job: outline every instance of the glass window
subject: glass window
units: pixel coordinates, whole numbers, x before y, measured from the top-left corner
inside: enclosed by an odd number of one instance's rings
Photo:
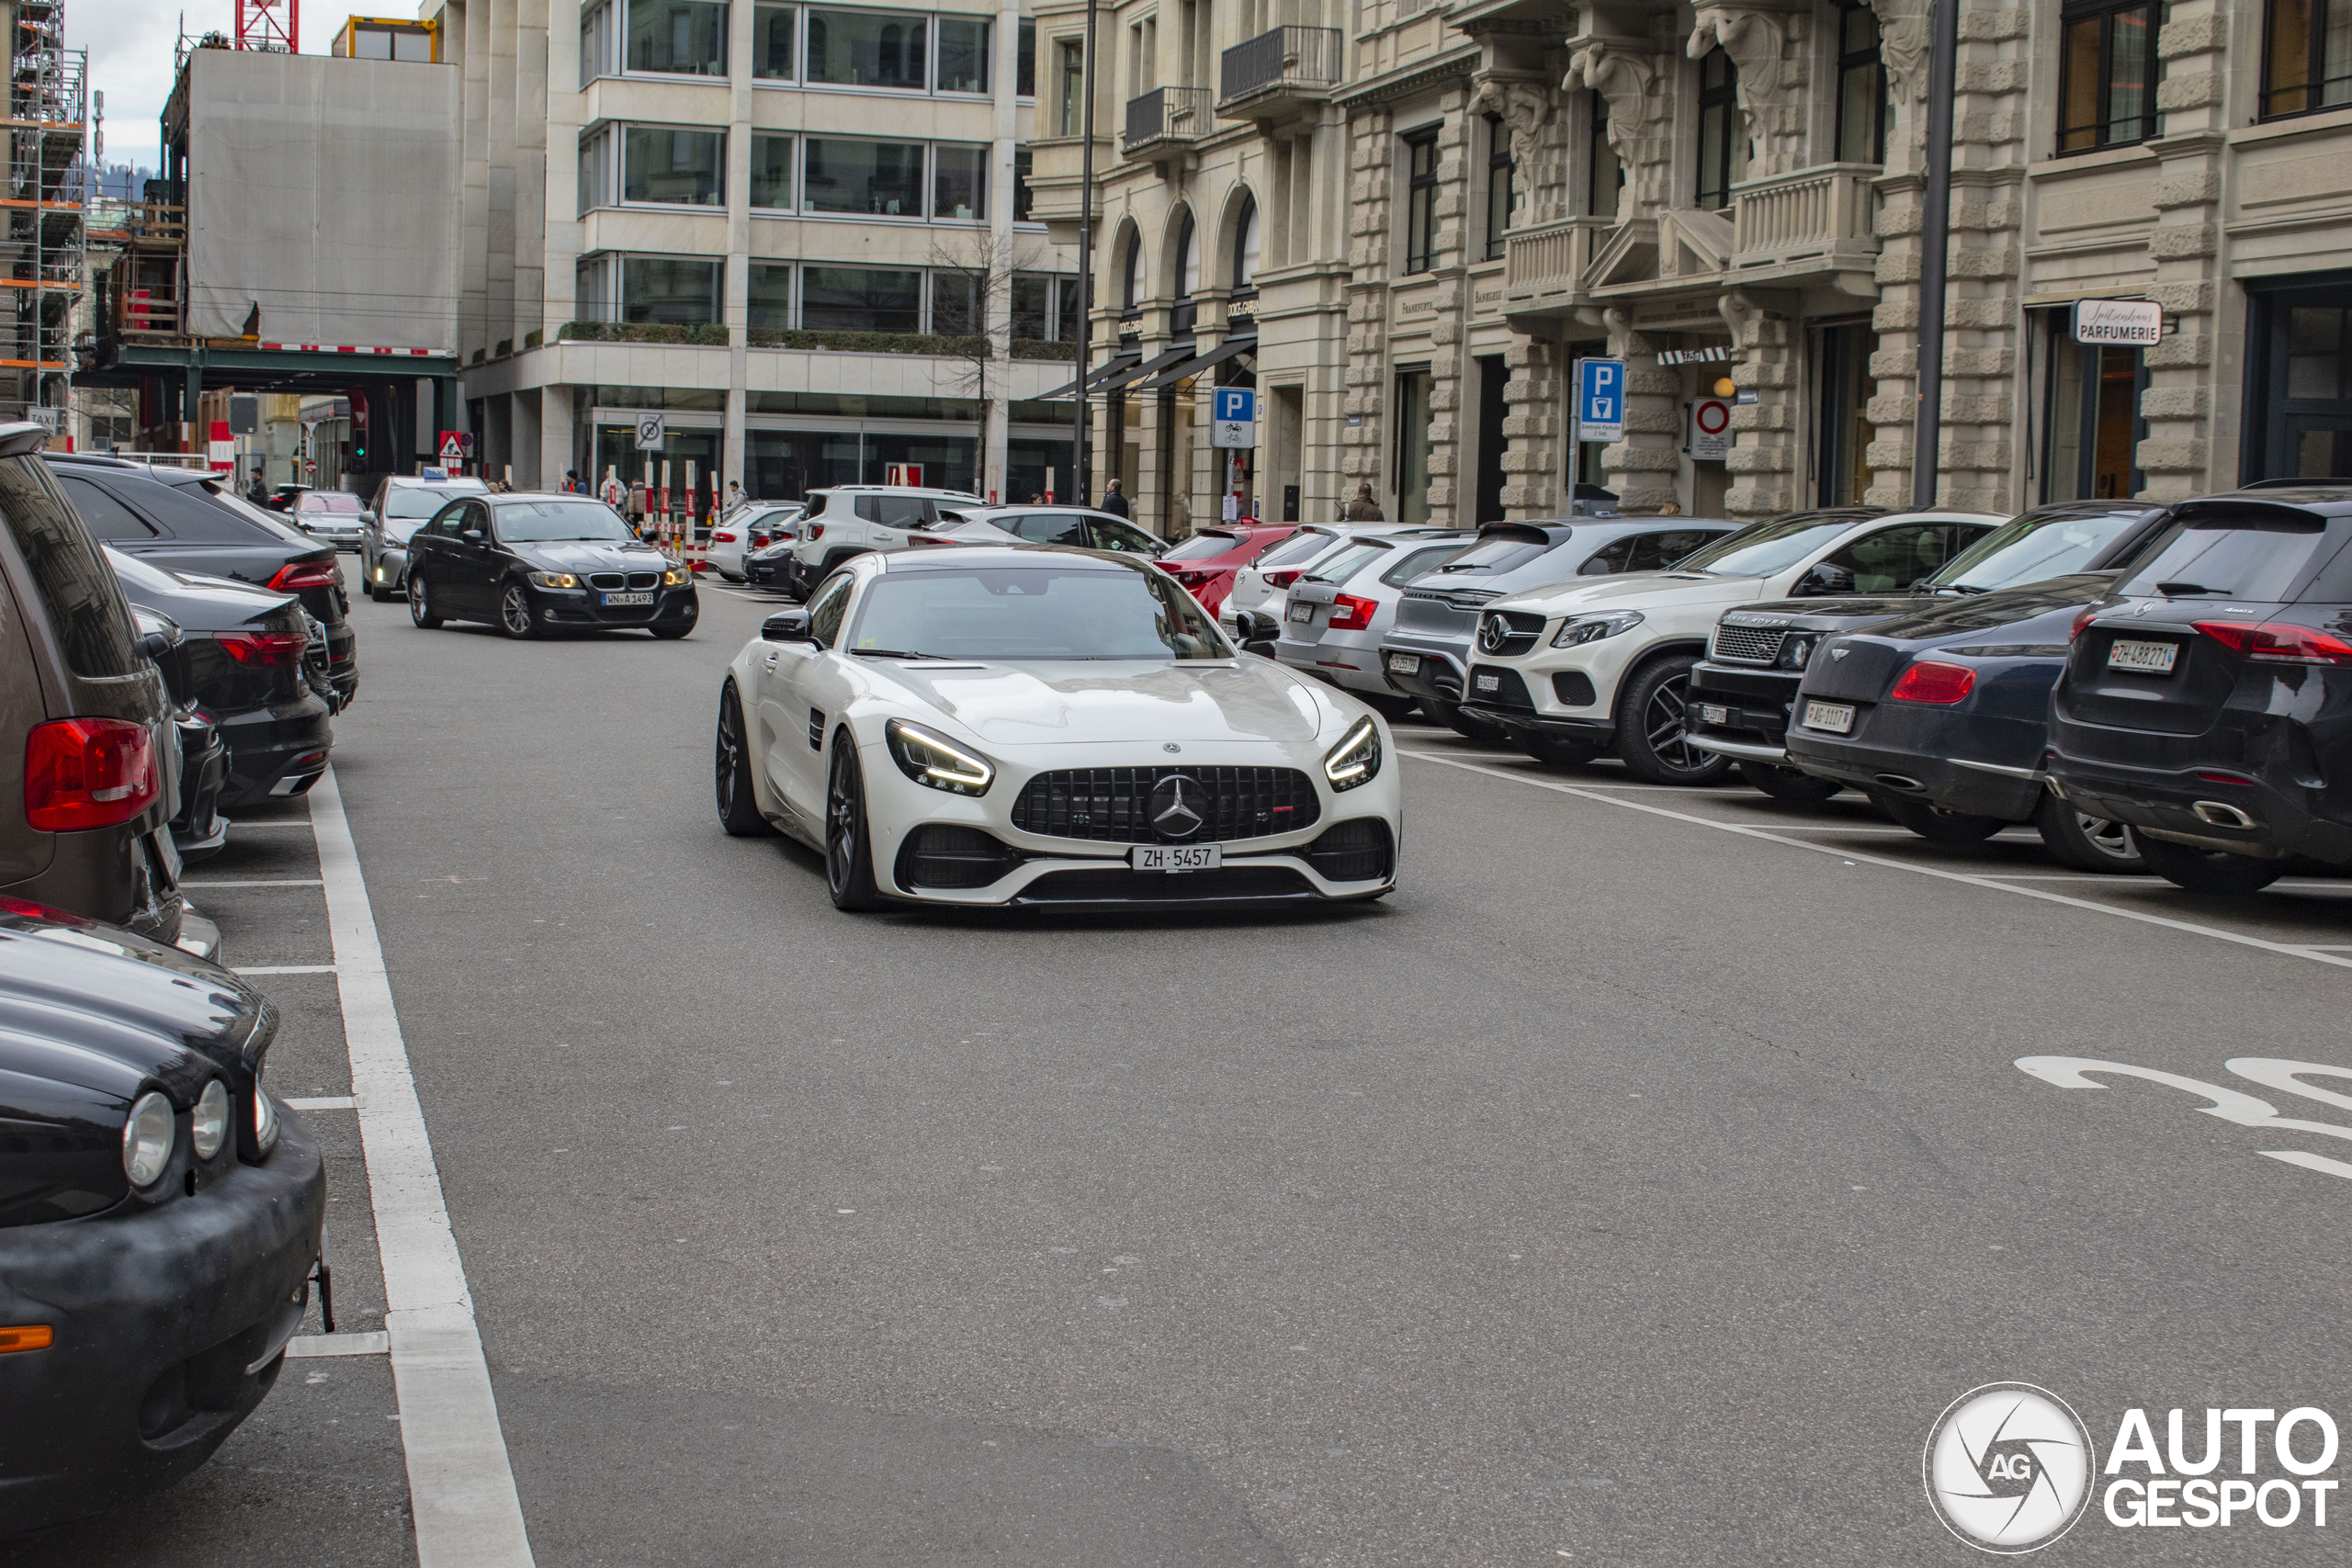
[[[627,69],[633,72],[692,74],[724,77],[728,73],[726,51],[729,7],[724,0],[628,0]]]
[[[1724,536],[1677,563],[1677,570],[1716,572],[1723,575],[1765,577],[1792,567],[1815,550],[1826,547],[1855,525],[1851,516],[1826,516],[1813,513],[1797,513],[1775,520],[1752,525]]]
[[[1260,215],[1253,196],[1247,196],[1242,212],[1236,227],[1233,264],[1233,287],[1238,290],[1253,289],[1261,254]]]
[[[85,679],[132,675],[141,667],[133,630],[121,590],[91,532],[77,517],[38,457],[26,457],[0,461],[0,513],[26,563],[33,589],[72,671]]]
[[[1405,271],[1409,274],[1428,271],[1432,267],[1435,228],[1434,206],[1437,191],[1437,131],[1432,129],[1406,139],[1408,182]]]
[[[988,148],[985,144],[940,143],[933,147],[933,215],[938,219],[956,220],[983,220],[987,218]]]
[[[1818,446],[1816,503],[1825,506],[1861,505],[1873,476],[1867,451],[1875,433],[1867,412],[1872,385],[1868,358],[1876,344],[1876,333],[1867,323],[1825,328],[1820,335]]]
[[[1033,164],[1031,149],[1024,145],[1017,148],[1014,156],[1013,194],[1013,218],[1016,222],[1028,222],[1033,220],[1034,197],[1030,183]]]
[[[1016,62],[1016,93],[1018,96],[1034,98],[1035,95],[1035,24],[1034,19],[1024,18],[1019,23]]]
[[[1177,299],[1181,301],[1192,299],[1199,287],[1200,252],[1197,228],[1188,209],[1183,216],[1178,245],[1179,267],[1179,285]]]
[[[789,263],[767,263],[753,261],[749,265],[747,288],[747,326],[752,330],[770,331],[788,329],[791,325],[791,288],[792,268]]]
[[[615,293],[616,276],[614,260],[610,255],[594,255],[581,258],[575,265],[575,319],[588,321],[612,321],[618,319]]]
[[[2068,6],[2063,18],[2058,149],[2062,153],[2138,141],[2155,133],[2154,92],[2155,6],[2147,0],[2133,4],[2098,7]]]
[[[1861,594],[1900,592],[1924,581],[1985,530],[1946,521],[1898,525],[1869,533],[1826,558],[1826,561],[1853,573],[1853,591]]]
[[[1238,548],[1240,542],[1237,536],[1224,531],[1211,529],[1196,531],[1191,537],[1173,547],[1159,558],[1163,564],[1210,559]]]
[[[797,38],[797,7],[789,5],[760,4],[754,5],[753,46],[753,77],[762,80],[791,80],[795,74],[794,53]]]
[[[1154,536],[1132,525],[1107,518],[1089,517],[1086,522],[1093,538],[1093,547],[1107,551],[1153,557],[1159,553],[1159,543]]]
[[[2118,499],[2133,495],[2143,480],[2135,465],[2137,443],[2145,436],[2137,414],[2143,360],[2137,348],[2077,344],[2071,339],[2064,311],[2052,312],[2047,458],[2044,467],[2043,500]]]
[[[1075,342],[1080,338],[1079,315],[1080,283],[1077,277],[1066,276],[1057,279],[1054,341]]]
[[[509,543],[561,541],[625,542],[635,538],[621,517],[608,504],[583,497],[567,501],[502,502],[493,511],[494,535],[500,541]]]
[[[2092,558],[2141,518],[2133,510],[2084,514],[2071,510],[2063,514],[2027,513],[1979,536],[1931,580],[1928,586],[1984,591],[2041,582],[2053,577],[2084,570]]]
[[[1131,233],[1126,249],[1123,276],[1122,308],[1132,310],[1138,307],[1141,296],[1142,261],[1141,236]]]
[[[762,496],[797,498],[815,489],[857,482],[860,472],[860,436],[854,432],[791,432],[755,430],[745,433],[746,486]]]
[[[622,192],[624,201],[702,206],[724,206],[725,152],[726,131],[668,127],[628,126],[625,130]]]
[[[922,15],[812,10],[808,13],[807,82],[922,91],[927,85],[927,18]]]
[[[577,211],[582,214],[614,200],[615,181],[613,163],[616,136],[614,126],[603,125],[584,134],[580,141],[577,189]]]
[[[718,324],[721,320],[723,263],[714,259],[631,256],[622,259],[622,320],[628,322],[680,324]]]
[[[1082,520],[1074,513],[1032,513],[999,520],[999,525],[1007,527],[1023,540],[1039,544],[1087,547]]]
[[[1044,340],[1050,338],[1053,322],[1051,306],[1054,280],[1049,275],[1024,273],[1012,276],[1010,288],[1010,303],[1012,336],[1017,339]]]
[[[2253,513],[2235,517],[2201,516],[2192,524],[2174,523],[2162,531],[2154,544],[2154,554],[2119,591],[2137,598],[2157,594],[2160,583],[2170,598],[2194,597],[2260,602],[2283,600],[2330,537],[2318,514]]]
[[[888,573],[870,580],[850,641],[851,649],[896,649],[965,658],[1052,660],[1199,660],[1229,657],[1229,650],[1201,604],[1170,580],[1143,570],[1066,570],[1023,562],[1022,566]]]
[[[2271,0],[2268,9],[2267,48],[2261,112],[2266,118],[2301,113],[2352,103],[2352,0]]]
[[[1083,50],[1080,43],[1065,40],[1059,46],[1061,89],[1060,132],[1065,135],[1081,135],[1083,130]]]
[[[990,92],[989,63],[991,24],[988,19],[943,16],[938,18],[938,58],[937,90],[944,92],[983,94]]]
[[[1883,64],[1879,22],[1871,6],[1858,2],[1846,5],[1840,14],[1839,85],[1838,106],[1838,161],[1883,164],[1892,128],[1893,106]]]
[[[784,210],[793,208],[793,137],[786,135],[753,132],[752,136],[749,198],[752,208]]]
[[[60,476],[60,481],[74,508],[97,539],[112,543],[153,541],[157,532],[116,499],[94,484],[69,475]]]
[[[1430,514],[1429,492],[1430,487],[1430,446],[1425,430],[1431,412],[1432,375],[1427,369],[1399,372],[1395,380],[1394,420],[1398,521],[1408,525],[1426,524]]]
[[[1622,161],[1607,135],[1608,105],[1601,94],[1589,91],[1589,117],[1587,167],[1588,176],[1587,214],[1594,217],[1615,218],[1618,214],[1624,175]]]
[[[810,610],[810,627],[812,635],[820,646],[831,646],[836,642],[854,579],[844,575],[820,592]]]
[[[1514,166],[1509,132],[1500,117],[1485,117],[1489,145],[1487,175],[1485,260],[1500,259],[1504,254],[1504,235],[1510,224],[1514,202]]]
[[[1464,547],[1457,541],[1403,552],[1403,558],[1383,571],[1379,580],[1385,585],[1401,588],[1411,584],[1459,554]]]
[[[1722,209],[1730,202],[1730,186],[1746,178],[1749,152],[1749,139],[1744,115],[1737,101],[1737,68],[1729,55],[1718,46],[1701,61],[1699,149],[1695,202],[1701,209]]]
[[[2286,358],[2286,396],[2290,399],[2342,400],[2352,395],[2352,388],[2347,388],[2347,372],[2352,372],[2352,355],[2346,353],[2346,327],[2352,323],[2352,310],[2331,307],[2298,305],[2287,310]]]
[[[944,335],[971,335],[985,333],[981,297],[981,278],[969,273],[938,269],[932,274],[933,298],[931,333]]]
[[[580,85],[583,89],[596,77],[614,72],[615,0],[605,0],[584,11],[581,20]]]
[[[1317,560],[1304,580],[1333,585],[1342,585],[1370,560],[1391,553],[1387,546],[1368,542],[1351,542]]]
[[[922,273],[916,270],[825,266],[803,267],[801,324],[805,329],[910,333],[920,332]]]
[[[814,137],[805,139],[806,148],[802,199],[806,211],[918,217],[922,216],[924,149],[922,143],[880,142]]]
[[[978,443],[975,437],[941,434],[912,434],[868,433],[862,439],[862,483],[883,484],[890,465],[907,465],[920,470],[917,484],[970,492],[977,481]]]

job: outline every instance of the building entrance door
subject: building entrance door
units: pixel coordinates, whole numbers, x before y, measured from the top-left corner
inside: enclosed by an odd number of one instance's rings
[[[2248,382],[2261,412],[2248,420],[2248,447],[2242,479],[2352,477],[2352,286],[2340,286],[2279,289],[2254,294],[2249,339],[2256,361]]]
[[[2136,446],[2144,434],[2138,401],[2146,378],[2139,348],[2086,345],[2075,343],[2065,312],[2053,312],[2043,501],[2127,499],[2143,488],[2144,475],[2135,467]]]

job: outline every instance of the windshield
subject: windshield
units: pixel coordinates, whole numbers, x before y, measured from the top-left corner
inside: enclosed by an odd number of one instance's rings
[[[1336,584],[1344,582],[1372,558],[1390,553],[1388,546],[1367,542],[1354,542],[1334,550],[1317,559],[1306,580]]]
[[[1261,571],[1301,565],[1315,558],[1338,542],[1338,536],[1323,531],[1303,531],[1265,554],[1250,564]]]
[[[185,490],[198,490],[215,504],[228,509],[267,529],[272,535],[287,542],[315,547],[316,542],[280,515],[251,502],[225,489],[206,484],[201,486],[180,486]]]
[[[869,583],[844,649],[851,653],[996,660],[1204,660],[1231,657],[1231,652],[1198,602],[1170,580],[1143,570],[1070,570],[1024,565],[945,571],[886,572]]]
[[[1745,527],[1699,549],[1674,564],[1676,571],[1707,571],[1724,575],[1762,577],[1784,570],[1855,527],[1859,520],[1852,515],[1825,518],[1816,513],[1802,513]]]
[[[1222,555],[1236,547],[1238,540],[1235,536],[1219,532],[1202,532],[1175,546],[1161,556],[1160,559],[1164,562],[1208,558]]]
[[[1510,570],[1556,547],[1539,541],[1507,536],[1482,539],[1450,560],[1441,569],[1441,575],[1476,571],[1498,572]]]
[[[481,493],[478,487],[393,487],[385,497],[384,516],[386,520],[402,518],[421,521],[433,515],[456,494]]]
[[[2140,513],[2086,515],[2037,516],[2030,512],[1991,531],[1929,578],[1921,587],[1981,592],[2027,584],[2085,570],[2092,558],[2138,520]]]
[[[571,541],[627,543],[635,539],[623,519],[604,502],[584,499],[507,502],[496,507],[493,528],[503,543]]]
[[[2211,512],[2169,525],[2157,537],[2154,553],[2120,590],[2127,595],[2281,602],[2328,538],[2323,517],[2282,509],[2219,515]]]
[[[363,510],[357,496],[341,492],[313,492],[306,493],[297,498],[294,508],[299,512],[318,512],[356,514]]]

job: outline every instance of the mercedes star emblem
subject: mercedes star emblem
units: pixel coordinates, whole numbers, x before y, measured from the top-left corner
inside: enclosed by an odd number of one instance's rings
[[[1173,742],[1165,742],[1163,746],[1163,750],[1169,753],[1181,753],[1181,745]]]
[[[1204,820],[1193,807],[1192,802],[1200,798],[1202,788],[1198,782],[1185,775],[1174,774],[1159,780],[1149,796],[1148,810],[1152,826],[1164,837],[1170,839],[1186,839],[1200,830]]]
[[[1509,638],[1509,626],[1498,616],[1489,615],[1483,620],[1479,632],[1479,643],[1482,649],[1490,653],[1498,652]]]

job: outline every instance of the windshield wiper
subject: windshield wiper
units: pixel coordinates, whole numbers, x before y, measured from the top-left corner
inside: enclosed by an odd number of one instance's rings
[[[1980,594],[1991,591],[1984,587],[1956,583],[1937,585],[1923,590],[1931,593]]]
[[[907,660],[935,660],[946,657],[916,651],[857,648],[846,651],[857,656],[888,658]]]
[[[2188,595],[2227,595],[2231,591],[2225,588],[2218,589],[2184,581],[2165,581],[2154,584],[2158,594],[2167,597]]]

